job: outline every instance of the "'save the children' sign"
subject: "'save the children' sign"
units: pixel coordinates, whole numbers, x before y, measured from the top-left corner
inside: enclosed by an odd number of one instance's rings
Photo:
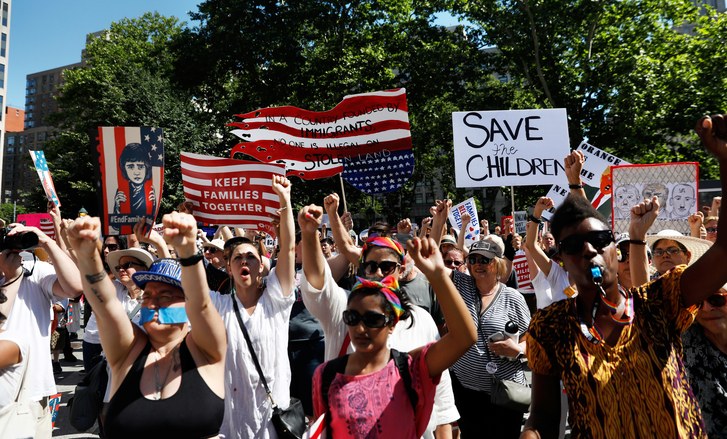
[[[565,109],[543,109],[538,110],[485,111],[457,112],[452,114],[453,123],[456,187],[520,186],[527,185],[552,184],[558,182],[564,174],[563,158],[570,152],[566,113]]]

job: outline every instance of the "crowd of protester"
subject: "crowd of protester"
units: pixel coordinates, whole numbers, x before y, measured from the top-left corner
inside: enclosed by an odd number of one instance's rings
[[[269,249],[261,232],[220,226],[209,238],[194,219],[194,207],[187,202],[162,218],[163,235],[138,224],[131,236],[102,236],[100,218],[62,219],[56,206],[49,208],[56,230],[56,240],[34,227],[10,223],[7,237],[35,235],[32,261],[21,258],[22,246],[3,245],[0,261],[0,426],[10,407],[22,403],[30,408],[34,425],[30,437],[52,437],[48,397],[56,393],[54,374],[60,370],[59,353],[72,362],[70,319],[78,324],[84,307],[83,366],[87,373],[103,360],[109,376],[97,425],[101,437],[169,437],[278,438],[277,413],[299,403],[307,423],[323,418],[329,438],[426,437],[563,438],[568,424],[573,438],[727,437],[727,270],[727,235],[717,233],[725,217],[718,196],[709,208],[688,216],[689,236],[670,230],[650,232],[663,207],[656,196],[630,207],[629,233],[615,234],[586,197],[580,178],[584,157],[576,150],[563,160],[571,192],[547,223],[542,213],[553,208],[553,200],[542,196],[532,208],[524,237],[516,234],[512,220],[492,230],[484,219],[478,240],[466,247],[463,230],[446,229],[451,200],[438,200],[417,232],[407,217],[392,227],[379,221],[357,235],[350,212],[341,213],[337,194],[293,212],[290,180],[273,176],[272,187],[281,204],[273,219],[278,245]],[[720,164],[723,194],[727,185],[727,119],[719,115],[700,119],[695,131]],[[505,404],[495,397],[505,383],[514,383],[530,395],[529,411]],[[513,263],[517,251],[524,252],[534,295],[519,291]]]

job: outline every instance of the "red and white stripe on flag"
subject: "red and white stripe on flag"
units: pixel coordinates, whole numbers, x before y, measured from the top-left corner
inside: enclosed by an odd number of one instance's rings
[[[282,165],[245,161],[181,152],[181,161],[182,179],[185,198],[194,204],[194,217],[199,221],[217,225],[240,226],[260,230],[274,236],[275,232],[269,215],[276,213],[280,206],[279,197],[272,189],[272,175],[285,175],[285,169]]]
[[[523,250],[517,251],[513,260],[513,268],[516,272],[518,287],[518,289],[521,293],[530,294],[534,293],[534,289],[530,277],[529,266],[525,254]]]
[[[285,161],[287,173],[305,179],[316,179],[330,177],[343,172],[345,163],[383,151],[395,151],[412,150],[412,145],[405,88],[346,96],[338,105],[329,111],[317,112],[290,106],[265,108],[244,114],[235,115],[243,120],[229,125],[238,128],[231,132],[244,141],[236,145],[231,152],[231,158],[237,153],[245,154],[266,163]]]
[[[302,439],[327,439],[327,431],[325,419],[326,414],[325,413],[320,416],[310,425],[308,429],[304,434]]]
[[[55,239],[55,228],[54,230],[52,219],[49,213],[26,213],[17,215],[17,222],[30,227],[36,227],[52,239]]]

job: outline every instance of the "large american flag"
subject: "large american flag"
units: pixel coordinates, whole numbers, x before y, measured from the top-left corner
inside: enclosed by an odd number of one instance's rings
[[[194,204],[194,215],[197,220],[210,224],[234,226],[239,226],[264,231],[272,236],[276,235],[269,215],[276,213],[280,206],[279,197],[272,189],[272,175],[285,175],[285,169],[283,165],[244,161],[182,152],[181,157],[182,178],[185,198]]]
[[[29,152],[33,161],[48,200],[53,202],[55,206],[60,206],[60,201],[57,195],[44,153],[42,150],[29,150]]]
[[[134,225],[141,217],[149,226],[153,225],[159,210],[163,187],[164,175],[164,139],[162,129],[153,127],[98,127],[98,148],[101,173],[102,195],[102,201],[104,216],[104,234],[132,234]],[[118,190],[128,192],[129,184],[120,171],[120,156],[125,147],[131,143],[139,143],[148,153],[148,157],[151,164],[151,181],[147,184],[154,192],[154,202],[147,202],[155,208],[143,215],[130,215],[128,211],[114,214],[115,198]],[[127,203],[130,196],[126,193]],[[148,201],[148,192],[146,196]]]
[[[404,185],[413,172],[414,162],[405,88],[346,96],[333,110],[321,112],[310,111],[291,106],[266,108],[238,115],[243,120],[230,124],[238,129],[231,132],[244,141],[232,148],[231,157],[240,152],[266,163],[285,163],[288,174],[305,179],[316,179],[330,177],[341,173],[350,184],[367,193],[380,193],[393,191]]]

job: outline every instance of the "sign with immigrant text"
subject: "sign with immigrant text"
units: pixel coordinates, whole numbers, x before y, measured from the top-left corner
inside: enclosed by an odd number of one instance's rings
[[[98,127],[98,148],[101,177],[104,235],[133,234],[133,226],[140,221],[144,222],[150,231],[159,212],[164,180],[164,139],[162,129],[153,127],[116,127]]]
[[[456,205],[451,208],[448,217],[451,225],[458,231],[462,231],[462,215],[466,213],[470,215],[470,220],[464,231],[465,235],[464,245],[468,248],[475,242],[480,239],[480,230],[477,209],[474,198],[470,198]]]
[[[563,158],[570,152],[566,111],[562,109],[535,109],[527,110],[452,112],[454,140],[455,172],[456,187],[468,187],[517,186],[529,185],[554,184],[564,176]]]
[[[272,175],[285,175],[284,165],[245,161],[181,152],[182,179],[185,199],[192,202],[195,219],[199,221],[220,226],[225,225],[263,231],[274,237],[275,232],[270,215],[276,213],[280,207],[279,197],[272,188]]]
[[[229,125],[238,128],[231,132],[243,141],[231,150],[231,158],[240,153],[265,163],[285,163],[287,175],[309,180],[330,177],[340,174],[351,185],[368,194],[377,194],[395,191],[405,184],[411,176],[414,168],[414,161],[405,88],[346,96],[336,107],[328,111],[316,112],[290,106],[265,108],[236,116],[242,119]]]
[[[698,210],[698,192],[699,170],[698,163],[693,162],[646,164],[619,166],[611,167],[612,187],[612,223],[614,232],[628,232],[630,220],[630,211],[632,207],[645,199],[650,199],[656,195],[660,205],[659,214],[648,233],[655,233],[667,229],[678,231],[686,235],[690,235],[690,227],[687,218]]]
[[[629,165],[629,162],[585,142],[582,142],[577,149],[584,154],[584,161],[581,172],[581,179],[585,190],[594,207],[603,213],[605,217],[609,217],[611,193],[611,181],[610,166]],[[567,179],[564,174],[562,179],[551,187],[546,196],[554,200],[554,207],[548,211],[543,211],[543,218],[549,221],[553,212],[562,202],[570,192]]]
[[[55,206],[60,207],[61,204],[56,192],[51,174],[49,170],[47,161],[44,154],[44,151],[40,150],[29,150],[32,159],[48,201],[52,202]]]

